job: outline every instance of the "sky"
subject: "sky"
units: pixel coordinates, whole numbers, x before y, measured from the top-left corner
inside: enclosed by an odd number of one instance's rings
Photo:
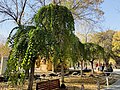
[[[102,26],[104,30],[110,29],[113,30],[120,30],[120,0],[104,0],[103,5],[102,3],[101,8],[104,12],[104,19],[102,23]],[[5,22],[1,24],[0,25],[0,35],[1,35],[6,38],[6,36],[7,38],[9,34],[13,27],[15,27],[15,24],[10,22]],[[1,20],[1,16],[0,18]]]
[[[104,17],[103,26],[105,29],[120,30],[120,0],[104,0],[104,2],[101,6],[102,9],[104,13]]]

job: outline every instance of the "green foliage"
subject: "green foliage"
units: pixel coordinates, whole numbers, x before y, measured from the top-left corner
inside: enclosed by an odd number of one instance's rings
[[[99,44],[101,46],[106,50],[104,51],[108,51],[112,50],[112,39],[115,32],[116,31],[110,30],[108,30],[104,32],[98,32],[94,34],[93,35],[91,38],[91,42],[96,43],[94,44]]]
[[[25,71],[31,68],[33,64],[34,60],[35,60],[39,57],[50,58],[51,55],[53,57],[53,61],[60,60],[60,62],[64,62],[70,55],[72,44],[73,42],[72,37],[74,29],[74,21],[73,17],[71,13],[66,7],[50,4],[50,5],[42,7],[34,17],[34,20],[35,26],[21,26],[14,28],[12,31],[15,29],[17,30],[15,34],[12,35],[12,32],[10,34],[8,41],[11,44],[12,50],[11,50],[7,66],[7,70],[6,72],[10,79],[14,84],[17,84],[18,80],[17,78],[19,77],[21,81],[24,81],[25,75]],[[20,77],[19,75],[20,73]]]
[[[41,8],[35,16],[36,27],[37,26],[43,26],[48,33],[49,31],[52,35],[51,39],[54,43],[52,47],[53,51],[53,58],[54,56],[53,60],[55,63],[55,60],[62,59],[62,60],[66,58],[67,58],[68,54],[70,51],[71,40],[72,34],[74,30],[74,21],[73,17],[71,13],[66,7],[62,6],[60,6],[51,4],[47,6]]]
[[[75,63],[79,62],[80,61],[85,59],[84,55],[85,57],[84,49],[84,45],[80,42],[78,37],[76,37],[73,33],[73,40],[72,51],[71,56],[72,54],[72,62]]]
[[[85,50],[87,57],[86,55],[87,60],[92,61],[94,61],[96,59],[104,58],[104,49],[100,46],[96,44],[92,43],[86,43],[84,44],[85,48]]]
[[[12,31],[9,37],[8,38],[8,44],[9,42],[12,49],[10,52],[9,59],[7,64],[7,68],[6,73],[10,78],[10,80],[11,80],[13,84],[17,84],[18,80],[19,80],[18,77],[22,79],[21,80],[23,81],[25,80],[22,80],[23,79],[25,78],[22,76],[25,76],[24,73],[25,75],[24,71],[23,62],[25,62],[24,59],[26,51],[28,46],[29,38],[29,32],[30,30],[36,28],[32,26],[26,26],[28,27],[24,26],[21,26],[13,29],[17,29],[17,32],[13,35],[12,36]]]
[[[120,56],[120,31],[116,32],[113,36],[113,40],[112,42],[113,48],[112,49],[115,53],[116,55]]]

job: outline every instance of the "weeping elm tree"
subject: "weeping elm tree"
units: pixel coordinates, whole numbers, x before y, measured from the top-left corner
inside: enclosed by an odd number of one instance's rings
[[[74,28],[74,20],[72,15],[70,11],[66,7],[53,4],[49,4],[49,5],[43,7],[39,9],[38,13],[34,15],[34,26],[22,26],[22,25],[13,29],[17,29],[16,33],[10,34],[9,39],[8,41],[10,42],[12,50],[11,51],[8,62],[8,67],[6,72],[9,76],[11,81],[15,84],[17,84],[18,80],[18,76],[23,84],[26,75],[25,72],[25,71],[30,69],[29,82],[28,86],[28,90],[32,90],[33,82],[34,71],[35,63],[36,59],[40,56],[43,57],[48,58],[51,56],[53,57],[54,61],[57,60],[59,60],[61,64],[62,82],[63,85],[64,83],[64,68],[63,66],[65,61],[70,55],[72,44],[72,39]]]
[[[49,5],[44,7],[40,9],[36,15],[35,14],[35,19],[36,25],[37,27],[41,26],[45,28],[46,32],[48,32],[52,34],[52,38],[51,38],[53,41],[52,47],[53,49],[53,55],[54,61],[57,60],[59,60],[61,64],[62,81],[63,84],[64,82],[64,72],[63,67],[64,69],[63,65],[64,67],[64,61],[68,58],[72,41],[71,39],[72,39],[71,37],[73,36],[74,26],[74,20],[72,14],[66,7],[62,6],[60,6],[51,4]]]

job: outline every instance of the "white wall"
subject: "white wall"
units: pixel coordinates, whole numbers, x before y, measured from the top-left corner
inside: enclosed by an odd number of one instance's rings
[[[5,72],[7,65],[7,63],[8,57],[6,56],[2,57],[1,57],[0,70],[0,75],[3,75]]]

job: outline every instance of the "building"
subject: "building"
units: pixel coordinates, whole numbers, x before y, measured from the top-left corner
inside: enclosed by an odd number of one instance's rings
[[[47,60],[44,58],[41,59],[40,57],[36,60],[35,67],[35,72],[43,72],[54,71],[52,70],[53,68],[52,61],[51,60]]]

